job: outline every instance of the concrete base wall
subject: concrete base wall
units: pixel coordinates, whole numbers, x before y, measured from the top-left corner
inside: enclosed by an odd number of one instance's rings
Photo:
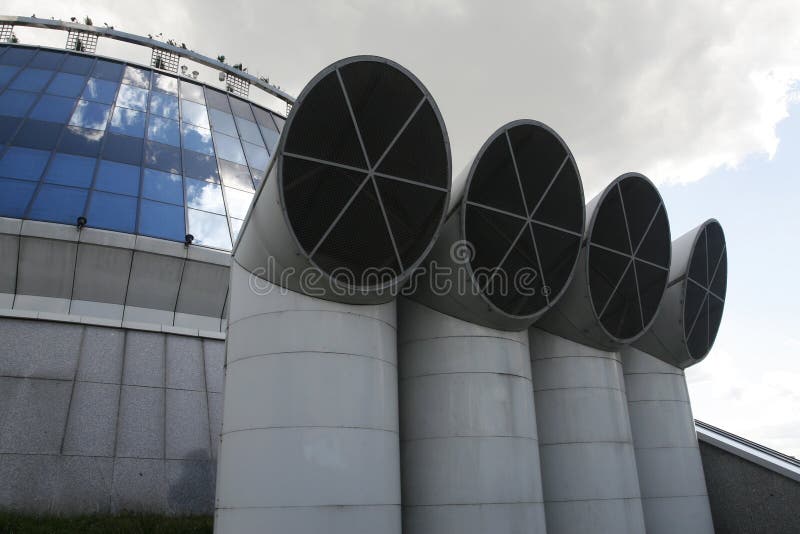
[[[221,424],[224,341],[159,333],[42,321],[0,319],[0,510],[58,514],[113,513],[125,510],[170,514],[211,514],[213,510],[216,453]]]

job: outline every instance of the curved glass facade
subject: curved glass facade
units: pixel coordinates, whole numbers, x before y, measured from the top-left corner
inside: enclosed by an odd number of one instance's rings
[[[194,235],[194,244],[230,251],[258,184],[262,180],[283,125],[283,117],[245,101],[197,83],[137,65],[71,52],[33,47],[0,45],[0,216],[73,224],[80,215],[87,218],[87,226],[183,242],[186,233]]]

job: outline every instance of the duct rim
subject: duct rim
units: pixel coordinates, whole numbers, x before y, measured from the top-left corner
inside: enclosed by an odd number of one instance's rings
[[[603,333],[612,342],[619,345],[630,344],[647,332],[655,320],[667,289],[672,256],[671,241],[671,232],[664,202],[658,190],[650,179],[638,172],[627,172],[614,179],[595,200],[595,207],[588,222],[585,239],[586,255],[584,266],[587,284],[587,295],[594,318]],[[658,200],[658,204],[648,226],[632,255],[594,243],[597,220],[603,206],[613,192],[617,192],[622,203],[622,208],[629,245],[634,249],[630,237],[630,231],[621,190],[621,183],[634,178],[646,184]],[[658,292],[657,305],[653,307],[654,311],[647,320],[644,319],[639,284],[635,269],[636,261],[641,261],[636,255],[660,213],[663,213],[666,235],[663,244],[666,257],[663,265],[650,264],[663,272],[663,281]],[[621,337],[609,331],[603,321],[603,316],[623,281],[631,264],[633,265],[637,298],[641,319],[641,330],[626,337]],[[612,292],[606,299],[605,303],[599,314],[593,297],[591,264],[593,247],[628,257],[628,264],[621,274]]]
[[[481,204],[470,201],[470,194],[479,164],[486,153],[499,137],[505,136],[509,144],[509,148],[514,164],[520,194],[524,203],[525,193],[522,184],[522,177],[518,169],[508,132],[514,128],[527,126],[540,129],[555,139],[565,152],[564,161],[553,177],[549,179],[548,186],[538,201],[543,201],[563,169],[567,164],[571,164],[576,177],[580,216],[579,231],[561,230],[568,233],[576,234],[577,239],[569,273],[562,285],[554,295],[546,295],[546,305],[530,313],[522,314],[515,314],[503,309],[489,298],[484,287],[478,290],[479,295],[492,311],[511,319],[533,322],[555,306],[566,291],[574,278],[584,236],[586,220],[584,190],[578,167],[573,154],[568,145],[556,131],[542,122],[532,119],[518,119],[505,124],[496,130],[484,143],[472,161],[468,172],[463,195],[459,202],[459,231],[462,241],[467,243],[467,207]],[[471,282],[479,286],[472,259],[464,263]],[[527,227],[533,235],[532,224],[526,221],[522,228],[522,233]],[[531,213],[526,217],[508,213],[520,219],[530,219]],[[506,255],[507,257],[515,247],[516,243],[512,243]],[[542,272],[541,265],[537,265],[537,272]],[[474,249],[469,252],[474,256]],[[525,211],[529,211],[526,204]],[[501,262],[498,268],[504,264]]]
[[[278,181],[277,187],[281,209],[286,226],[298,250],[305,256],[305,260],[324,277],[333,288],[344,291],[355,290],[361,293],[378,293],[396,290],[414,272],[428,255],[438,238],[447,215],[452,186],[452,159],[448,134],[441,112],[431,94],[418,78],[403,66],[389,59],[373,55],[357,55],[338,60],[323,69],[310,80],[295,101],[288,116],[273,157]],[[342,282],[327,269],[322,267],[313,257],[319,247],[340,220],[334,220],[319,243],[311,251],[303,244],[290,217],[287,201],[284,180],[286,172],[285,157],[290,157],[285,149],[291,130],[309,95],[327,76],[345,67],[359,62],[368,63],[377,63],[391,67],[410,80],[422,95],[418,105],[389,146],[390,149],[421,108],[429,105],[441,134],[442,149],[445,155],[444,176],[445,187],[434,187],[423,182],[408,179],[402,181],[413,182],[423,187],[431,187],[443,193],[440,212],[431,228],[433,228],[423,249],[412,262],[405,264],[400,263],[400,268],[392,279],[368,285],[353,285]],[[381,204],[390,237],[399,261],[400,256],[387,217],[385,208]],[[339,77],[355,127],[356,122],[340,73]],[[365,181],[376,183],[371,169]],[[362,149],[366,152],[359,129],[358,134]],[[361,187],[352,195],[351,202],[360,193]],[[348,210],[349,202],[341,211],[340,217]],[[380,193],[375,185],[376,195],[380,198]]]

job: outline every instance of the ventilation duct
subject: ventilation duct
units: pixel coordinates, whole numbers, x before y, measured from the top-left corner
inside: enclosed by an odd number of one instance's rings
[[[727,262],[724,234],[718,222],[709,220],[674,241],[669,285],[659,314],[649,331],[632,346],[622,349],[623,366],[628,398],[631,429],[633,434],[645,521],[648,534],[674,534],[689,532],[701,534],[714,532],[704,475],[683,368],[696,363],[705,357],[713,344],[721,320],[726,290]]]
[[[288,118],[267,178],[257,193],[234,250],[231,277],[223,424],[217,476],[216,531],[228,533],[268,532],[365,534],[401,532],[399,440],[398,436],[396,314],[394,293],[431,247],[447,209],[450,185],[450,155],[446,132],[433,99],[417,79],[396,63],[376,57],[357,57],[339,61],[319,73],[300,94]]]
[[[426,264],[424,276],[414,280],[414,295],[399,302],[400,402],[404,532],[408,534],[545,532],[545,523],[526,327],[556,302],[569,283],[579,251],[584,219],[583,194],[577,167],[569,149],[557,134],[538,121],[515,121],[495,131],[459,179],[463,189]]]

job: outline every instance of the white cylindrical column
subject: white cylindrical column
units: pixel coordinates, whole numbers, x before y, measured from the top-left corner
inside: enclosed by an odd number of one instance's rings
[[[399,332],[402,478],[403,486],[403,532],[410,534],[460,534],[545,533],[545,521],[539,470],[538,450],[526,332],[505,332],[463,321],[406,299],[399,299]]]
[[[529,331],[535,404],[537,418],[542,478],[548,534],[643,534],[645,529],[621,363],[619,355],[586,346],[531,327]]]
[[[645,521],[648,534],[713,534],[714,530],[704,475],[685,378],[683,371],[635,348],[629,347],[622,350],[623,365],[631,427],[634,443]]]
[[[313,298],[258,280],[251,286],[249,272],[234,262],[232,268],[231,301],[222,436],[218,469],[216,532],[253,533],[257,532],[355,534],[400,533],[400,495],[396,353],[396,303],[357,306]]]

